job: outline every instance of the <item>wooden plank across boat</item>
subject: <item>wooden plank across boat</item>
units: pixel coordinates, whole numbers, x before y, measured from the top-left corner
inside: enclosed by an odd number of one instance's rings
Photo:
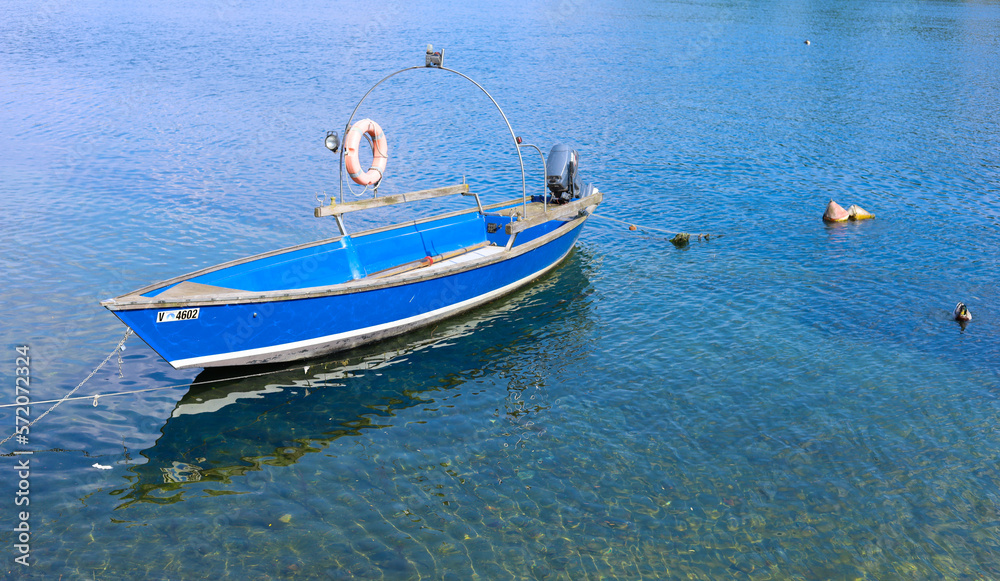
[[[314,209],[315,217],[335,216],[342,235],[224,263],[164,281],[101,302],[175,368],[245,365],[290,361],[324,355],[401,334],[484,304],[525,285],[557,266],[569,253],[589,215],[603,199],[602,192],[575,184],[575,150],[558,183],[549,167],[545,175],[551,192],[528,201],[522,176],[522,198],[486,205],[464,184],[323,206]],[[347,235],[342,218],[346,213],[458,194],[475,198],[475,207]],[[385,166],[367,173],[380,179]],[[555,147],[547,165],[553,165]]]

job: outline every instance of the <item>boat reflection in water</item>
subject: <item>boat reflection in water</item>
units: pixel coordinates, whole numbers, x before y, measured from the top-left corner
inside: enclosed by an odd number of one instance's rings
[[[212,482],[218,489],[239,488],[240,477],[251,477],[264,466],[294,465],[304,454],[321,451],[338,438],[361,434],[365,429],[391,427],[396,411],[432,401],[434,391],[455,389],[471,379],[500,374],[510,393],[545,380],[529,370],[545,367],[568,350],[583,347],[588,325],[591,287],[586,275],[588,255],[577,249],[565,265],[527,289],[434,327],[283,370],[257,367],[228,370],[206,370],[198,375],[167,421],[154,445],[141,453],[148,462],[131,467],[131,487],[117,491],[124,506],[139,502],[166,504],[181,501],[189,484]],[[241,377],[249,372],[257,376]]]

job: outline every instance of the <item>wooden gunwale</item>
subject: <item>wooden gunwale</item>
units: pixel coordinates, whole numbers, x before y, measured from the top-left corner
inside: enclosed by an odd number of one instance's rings
[[[489,242],[484,241],[471,246],[443,253],[432,257],[428,257],[399,265],[371,273],[366,278],[374,279],[395,276],[409,271],[431,266],[436,262],[441,262],[490,246]]]
[[[505,228],[506,234],[510,235],[515,234],[550,221],[577,214],[590,206],[599,204],[602,200],[604,195],[598,191],[593,194],[585,198],[574,201],[555,208],[546,212],[541,212],[529,217],[507,224]]]

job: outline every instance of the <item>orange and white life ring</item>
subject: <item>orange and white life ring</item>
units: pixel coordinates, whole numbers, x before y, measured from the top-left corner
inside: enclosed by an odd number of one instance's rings
[[[351,179],[356,183],[362,185],[377,184],[382,178],[387,162],[388,153],[387,142],[384,132],[376,122],[366,118],[359,121],[351,126],[345,138],[345,165]],[[373,146],[373,159],[371,167],[365,172],[362,171],[362,166],[359,159],[359,147],[362,135],[366,133],[371,137]]]

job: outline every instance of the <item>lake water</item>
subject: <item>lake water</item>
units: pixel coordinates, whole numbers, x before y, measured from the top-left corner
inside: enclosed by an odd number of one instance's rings
[[[0,5],[0,245],[4,404],[15,402],[16,347],[30,348],[30,398],[37,402],[64,397],[112,351],[125,328],[97,302],[162,279],[234,258],[334,235],[335,223],[311,217],[316,198],[339,194],[336,160],[322,145],[326,130],[341,129],[365,90],[389,72],[422,63],[426,43],[445,48],[445,64],[478,80],[501,103],[517,133],[544,150],[562,141],[579,149],[583,176],[607,194],[599,213],[640,227],[592,218],[567,262],[531,287],[454,320],[378,345],[253,378],[173,370],[137,338],[129,339],[120,370],[115,357],[76,394],[141,393],[68,401],[32,426],[28,444],[4,443],[0,519],[4,578],[301,579],[999,579],[1000,571],[1000,5],[994,2],[894,1],[817,2],[651,1],[330,4],[223,0],[167,6],[45,0]],[[516,158],[497,110],[470,84],[440,71],[417,70],[382,85],[359,111],[385,127],[391,148],[385,194],[458,183],[464,178],[490,202],[520,195]],[[398,207],[346,220],[352,231],[468,204],[463,199]],[[828,226],[819,219],[829,199],[866,208],[876,220]],[[27,480],[30,567],[17,563],[18,495]],[[661,230],[714,235],[677,250]],[[967,303],[975,319],[963,329],[950,317],[958,300]],[[526,156],[530,190],[542,191],[538,157]],[[0,434],[14,433],[14,409],[2,408]],[[26,480],[14,467],[33,451]],[[50,407],[36,402],[32,419]]]

